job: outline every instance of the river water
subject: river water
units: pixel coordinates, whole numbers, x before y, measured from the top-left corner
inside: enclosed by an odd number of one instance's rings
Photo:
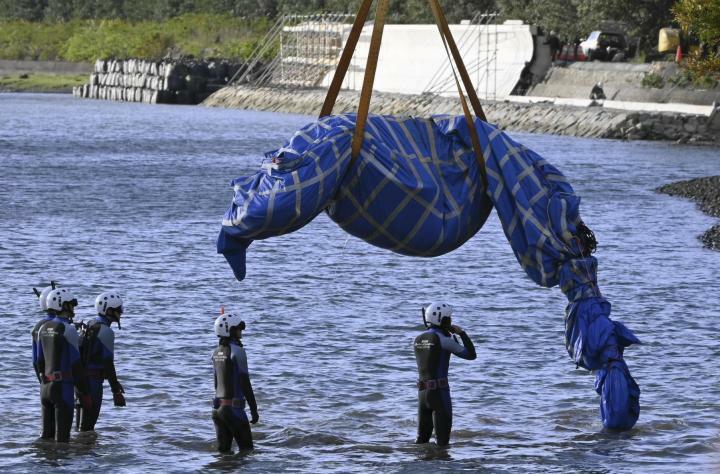
[[[720,174],[719,149],[646,142],[626,142],[512,133],[567,174],[582,199],[583,217],[598,237],[599,281],[604,294],[613,304],[613,318],[624,321],[645,342],[626,351],[628,363],[642,390],[640,420],[633,430],[620,434],[602,432],[592,374],[575,369],[563,346],[563,312],[566,301],[559,289],[541,289],[524,276],[494,216],[470,242],[451,254],[432,259],[410,258],[375,248],[346,234],[324,215],[296,233],[252,244],[248,254],[248,278],[239,284],[214,246],[221,218],[231,198],[230,179],[258,170],[261,153],[277,146],[312,117],[185,106],[161,106],[78,100],[58,95],[0,94],[0,302],[3,327],[0,355],[0,469],[17,472],[95,471],[130,472],[153,469],[168,472],[243,470],[261,472],[286,470],[322,472],[517,471],[671,472],[681,469],[712,473],[720,466],[720,253],[702,248],[697,236],[716,222],[687,201],[653,193],[655,186],[678,180]],[[114,409],[108,389],[96,435],[76,435],[66,447],[39,441],[39,389],[31,368],[29,331],[40,316],[32,289],[53,278],[79,296],[78,319],[91,318],[93,298],[104,289],[119,288],[126,300],[122,331],[116,331],[116,365],[129,405]],[[455,319],[477,343],[478,361],[452,361],[451,378],[455,417],[450,449],[413,445],[416,421],[415,363],[410,341],[421,331],[420,305],[439,298],[456,305]],[[249,326],[244,337],[261,419],[252,429],[257,448],[250,454],[216,454],[210,402],[213,395],[210,355],[216,343],[212,325],[221,305],[243,314]]]

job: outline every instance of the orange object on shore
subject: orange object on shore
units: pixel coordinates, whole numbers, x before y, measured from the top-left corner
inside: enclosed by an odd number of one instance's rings
[[[677,47],[675,61],[679,64],[682,60],[683,55],[681,46],[679,44]]]

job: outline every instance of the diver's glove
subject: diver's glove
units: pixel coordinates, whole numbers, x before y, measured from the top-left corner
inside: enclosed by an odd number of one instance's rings
[[[251,421],[249,421],[253,424],[255,424],[257,423],[259,419],[259,415],[258,414],[257,409],[253,409],[252,411],[251,409]]]
[[[126,402],[124,396],[124,390],[122,386],[119,382],[115,382],[112,387],[113,397],[114,406],[119,407],[126,407]]]
[[[123,393],[119,392],[115,393],[113,393],[113,396],[114,406],[119,407],[124,407],[126,406],[126,402]]]

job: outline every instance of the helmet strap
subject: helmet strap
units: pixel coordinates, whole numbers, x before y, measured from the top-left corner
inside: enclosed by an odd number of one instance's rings
[[[424,326],[427,328],[431,327],[426,318],[426,312],[425,307],[422,307],[421,309],[423,321]]]
[[[440,327],[444,330],[449,330],[452,323],[452,321],[450,317],[446,316],[442,317],[440,323]]]
[[[108,308],[105,312],[105,317],[108,318],[111,323],[116,322],[119,330],[121,330],[120,316],[115,308]]]

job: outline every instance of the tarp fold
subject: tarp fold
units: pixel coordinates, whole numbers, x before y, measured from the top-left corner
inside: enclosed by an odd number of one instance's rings
[[[626,326],[609,318],[611,305],[601,294],[597,284],[597,260],[589,255],[578,235],[580,200],[563,174],[547,161],[494,126],[475,118],[471,125],[479,135],[488,183],[485,190],[477,157],[473,151],[467,120],[461,116],[438,116],[427,118],[368,115],[360,157],[350,160],[355,114],[326,116],[300,129],[280,148],[267,153],[260,172],[233,180],[234,198],[224,218],[216,249],[226,257],[238,280],[245,278],[245,252],[252,241],[293,232],[305,225],[323,210],[345,231],[373,245],[406,255],[429,257],[441,255],[460,247],[480,229],[494,206],[519,265],[536,284],[547,287],[559,285],[568,298],[565,321],[567,351],[577,366],[597,371],[596,388],[601,397],[601,418],[607,428],[628,429],[634,425],[639,413],[639,390],[623,359],[623,349],[640,342]]]

